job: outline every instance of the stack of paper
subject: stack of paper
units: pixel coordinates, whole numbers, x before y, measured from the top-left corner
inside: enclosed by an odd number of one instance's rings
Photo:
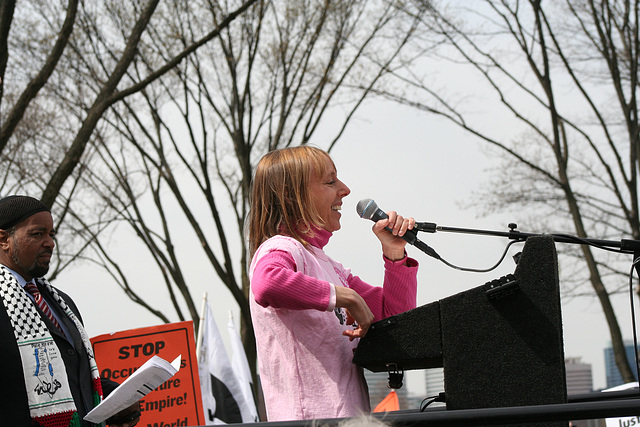
[[[153,390],[161,385],[178,371],[180,367],[181,354],[171,363],[155,355],[146,362],[119,386],[97,406],[84,417],[84,420],[94,423],[100,423],[112,416],[129,407]]]

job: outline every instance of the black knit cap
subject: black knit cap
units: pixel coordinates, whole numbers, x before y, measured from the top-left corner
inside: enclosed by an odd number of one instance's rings
[[[11,195],[0,200],[0,229],[6,230],[9,229],[20,222],[37,213],[45,211],[50,212],[50,210],[44,203],[37,199],[28,196],[16,195]]]

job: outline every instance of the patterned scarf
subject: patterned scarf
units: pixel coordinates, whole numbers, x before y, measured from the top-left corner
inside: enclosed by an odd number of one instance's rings
[[[46,427],[81,427],[82,423],[75,406],[69,385],[64,362],[58,348],[41,316],[27,294],[14,277],[6,268],[2,267],[0,271],[0,296],[13,328],[21,358],[31,417],[39,425]],[[79,320],[56,290],[45,279],[37,279],[38,283],[44,285],[52,295],[56,304],[75,325],[82,339],[90,363],[93,391],[94,405],[98,404],[103,397],[98,372],[90,342],[84,328]]]

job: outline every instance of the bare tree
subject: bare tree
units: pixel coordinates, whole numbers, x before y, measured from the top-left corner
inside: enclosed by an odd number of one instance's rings
[[[65,139],[72,135],[70,144],[61,144],[57,140],[57,158],[49,157],[54,165],[50,173],[40,178],[39,182],[44,184],[42,200],[52,206],[65,184],[75,171],[97,125],[109,107],[140,90],[169,71],[200,47],[209,42],[256,0],[249,0],[209,27],[207,33],[179,51],[174,51],[137,80],[125,78],[133,61],[147,42],[143,36],[159,4],[159,0],[150,0],[140,7],[137,3],[116,5],[106,1],[79,5],[77,0],[69,0],[68,3],[48,2],[21,2],[17,11],[15,1],[3,2],[0,11],[0,45],[4,46],[0,59],[0,88],[5,95],[7,82],[11,83],[9,97],[0,98],[2,105],[8,103],[10,108],[3,116],[0,128],[0,153],[34,150],[35,134],[28,129],[44,115],[49,118],[48,126],[61,117],[56,111],[63,106],[51,102],[52,93],[75,101],[75,122],[69,123],[64,132]],[[60,137],[60,133],[43,137],[46,132],[36,132],[41,142]],[[52,87],[43,94],[42,89],[48,82]],[[22,90],[17,83],[22,81],[27,83]],[[20,173],[14,182],[22,182]],[[121,33],[110,32],[116,27]],[[105,17],[115,19],[110,24]],[[6,147],[14,139],[12,147]]]
[[[640,236],[638,213],[638,109],[636,95],[638,84],[638,2],[575,0],[556,2],[487,1],[449,10],[442,4],[431,9],[433,19],[425,22],[424,30],[441,35],[442,45],[438,59],[465,68],[477,84],[472,92],[464,95],[447,92],[416,72],[398,72],[397,77],[411,88],[411,95],[386,92],[387,97],[446,119],[484,141],[504,159],[504,166],[496,175],[491,187],[479,194],[480,202],[489,209],[516,208],[548,226],[570,230],[579,237],[605,239],[627,237],[637,240]],[[581,283],[589,282],[599,301],[608,324],[617,364],[625,381],[635,380],[625,353],[622,334],[609,296],[625,287],[621,274],[628,275],[628,270],[619,268],[620,260],[601,252],[594,253],[590,246],[582,245],[578,248],[563,248],[562,253],[578,258],[587,269],[577,275]],[[474,109],[474,96],[481,97],[483,108],[492,104],[491,113],[501,117],[501,127],[480,122]],[[507,122],[522,131],[518,135],[504,134]],[[562,278],[570,282],[568,274]]]
[[[248,304],[247,250],[244,237],[244,223],[249,207],[249,193],[254,165],[263,154],[273,149],[307,143],[319,132],[322,120],[329,111],[341,118],[341,124],[329,140],[337,141],[357,109],[393,68],[405,64],[402,51],[414,33],[422,9],[413,10],[412,17],[393,2],[379,1],[330,2],[309,0],[304,2],[258,2],[241,16],[236,25],[227,27],[216,41],[200,49],[162,78],[112,108],[104,122],[109,124],[97,132],[91,168],[83,173],[87,184],[144,243],[160,271],[178,318],[198,320],[198,313],[185,272],[193,261],[181,259],[178,243],[190,239],[192,247],[201,249],[201,257],[234,298],[241,310],[243,342],[251,363],[255,368],[255,345]],[[133,63],[132,73],[144,73],[156,59],[167,55],[175,41],[189,46],[201,28],[227,14],[216,5],[195,7],[165,14],[149,31],[156,35],[146,53]],[[123,273],[117,280],[134,301],[140,302]],[[111,269],[118,261],[103,254],[100,262]],[[168,213],[178,209],[181,225]],[[365,91],[353,89],[363,84]]]
[[[0,185],[4,193],[16,192],[41,193],[44,202],[55,208],[58,230],[63,232],[66,251],[56,258],[59,262],[51,273],[51,279],[81,255],[89,242],[114,221],[113,213],[105,208],[109,205],[92,196],[91,188],[83,184],[82,174],[91,167],[93,135],[109,108],[141,90],[170,71],[198,49],[210,42],[256,0],[238,2],[238,8],[202,25],[189,44],[176,43],[160,57],[145,56],[148,65],[143,73],[130,71],[141,54],[150,50],[147,46],[154,43],[155,34],[149,30],[150,23],[157,27],[170,11],[180,7],[183,2],[150,0],[145,4],[104,1],[80,3],[76,0],[60,1],[49,2],[29,1],[20,2],[6,1],[0,7],[0,44],[5,47],[0,54],[0,105],[5,107],[0,112],[0,160],[4,166]],[[145,302],[129,290],[124,291],[145,307]],[[166,322],[167,316],[147,307]],[[92,228],[82,232],[84,223]],[[110,258],[102,247],[105,260]],[[95,203],[82,203],[87,198]],[[72,224],[66,218],[73,218],[76,223]]]
[[[253,168],[261,155],[272,149],[310,142],[320,131],[330,147],[337,142],[356,111],[393,70],[412,60],[401,56],[425,8],[400,9],[398,2],[385,0],[344,2],[317,0],[278,2],[251,0],[219,4],[206,0],[149,2],[35,2],[3,2],[0,11],[0,41],[7,47],[0,59],[3,86],[0,159],[3,165],[0,186],[4,191],[41,192],[43,201],[55,207],[59,236],[65,240],[64,251],[58,247],[58,263],[51,278],[80,259],[103,266],[128,297],[164,322],[199,318],[188,277],[190,262],[179,249],[191,238],[190,247],[201,248],[201,259],[233,296],[241,309],[243,337],[249,358],[255,367],[255,348],[248,307],[247,251],[243,235]],[[147,248],[168,293],[174,314],[149,303],[149,290],[130,281],[132,265],[110,250],[110,237],[125,224]],[[321,122],[329,112],[341,121],[337,131],[327,136]]]

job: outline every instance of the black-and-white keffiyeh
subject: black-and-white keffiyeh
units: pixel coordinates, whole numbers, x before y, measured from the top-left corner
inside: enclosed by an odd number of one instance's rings
[[[78,416],[71,392],[64,363],[59,350],[45,323],[30,298],[12,274],[3,266],[0,270],[0,295],[13,328],[21,358],[31,417],[41,425],[54,427],[81,426],[83,421]],[[45,279],[37,279],[38,283],[44,285],[51,293],[56,303],[74,323],[80,334],[90,363],[95,405],[100,402],[102,394],[98,372],[90,342],[82,324],[56,290]]]

